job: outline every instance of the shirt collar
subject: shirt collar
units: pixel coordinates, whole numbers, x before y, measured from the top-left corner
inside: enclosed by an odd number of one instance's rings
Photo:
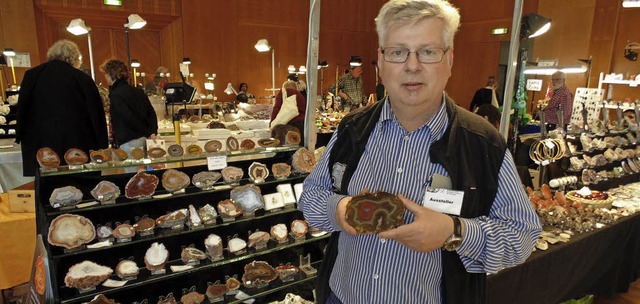
[[[419,129],[425,128],[426,127],[432,135],[435,135],[435,139],[438,139],[442,137],[446,129],[449,120],[446,109],[446,102],[443,97],[443,101],[440,106],[435,115],[428,121],[422,126]],[[390,105],[389,95],[383,100],[384,104],[380,116],[379,121],[380,125],[386,121],[393,121],[399,124]]]

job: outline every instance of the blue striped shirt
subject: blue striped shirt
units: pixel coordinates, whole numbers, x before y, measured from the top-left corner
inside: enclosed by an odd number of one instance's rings
[[[350,235],[343,232],[339,240],[339,253],[330,280],[330,287],[343,303],[441,303],[441,250],[424,253],[413,251],[393,240],[380,239],[377,235]],[[431,162],[428,151],[431,144],[442,137],[449,122],[444,102],[435,116],[424,125],[413,132],[406,132],[395,118],[387,98],[379,120],[371,133],[364,152],[347,190],[348,195],[357,195],[364,187],[373,192],[379,190],[402,195],[422,205],[426,185],[430,187],[430,177],[434,174],[449,175],[442,166]],[[471,219],[463,219],[465,227],[462,244],[457,250],[467,271],[494,273],[500,270],[523,262],[530,254],[541,228],[540,222],[522,187],[511,154],[507,150],[499,174],[499,189],[489,215]],[[341,231],[335,216],[337,204],[344,196],[333,193],[328,165],[328,155],[336,140],[335,133],[327,147],[327,152],[304,182],[304,189],[299,205],[310,225],[328,231]],[[411,223],[415,217],[407,210],[404,215],[405,223]]]

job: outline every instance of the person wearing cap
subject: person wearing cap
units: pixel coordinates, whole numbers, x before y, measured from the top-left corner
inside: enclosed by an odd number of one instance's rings
[[[302,80],[300,80],[298,75],[294,73],[288,75],[287,79],[296,83],[297,89],[305,98],[306,100],[307,96],[307,88],[306,83]]]
[[[363,70],[361,65],[357,66],[352,66],[349,72],[338,78],[337,84],[338,90],[338,95],[342,100],[343,107],[348,107],[352,109],[365,105],[367,101],[367,97],[364,91],[362,75]],[[329,87],[329,93],[336,95],[336,82]],[[355,61],[353,59],[358,56],[353,56],[351,61]]]
[[[564,72],[558,71],[552,74],[551,82],[553,87],[553,94],[551,98],[543,109],[545,116],[545,122],[547,125],[548,130],[554,129],[557,127],[565,128],[563,127],[570,123],[573,106],[573,98],[572,94],[568,89],[565,82],[566,76]],[[563,114],[563,126],[556,126],[559,123],[557,114],[560,109]]]

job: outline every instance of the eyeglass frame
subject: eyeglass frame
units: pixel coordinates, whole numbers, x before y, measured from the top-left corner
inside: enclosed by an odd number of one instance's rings
[[[449,45],[445,48],[435,47],[426,47],[413,51],[412,52],[409,48],[403,47],[394,47],[380,48],[380,51],[383,56],[382,56],[385,61],[391,63],[406,63],[411,53],[416,53],[416,57],[419,62],[425,64],[438,63],[442,62],[443,59],[445,55],[448,51],[452,49]],[[432,50],[436,49],[438,50],[442,50],[442,55],[438,61],[426,62],[424,62],[420,61],[420,58],[418,54],[419,51],[428,50]],[[390,61],[386,58],[385,53],[386,48],[387,49],[399,49],[408,51],[406,56],[404,60],[402,61]]]

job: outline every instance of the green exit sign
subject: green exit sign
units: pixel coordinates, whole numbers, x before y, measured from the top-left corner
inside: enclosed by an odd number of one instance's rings
[[[492,34],[495,35],[499,35],[506,34],[508,33],[508,29],[506,28],[495,28],[493,29],[492,30]]]
[[[103,0],[103,4],[105,5],[116,6],[122,6],[122,0]]]

